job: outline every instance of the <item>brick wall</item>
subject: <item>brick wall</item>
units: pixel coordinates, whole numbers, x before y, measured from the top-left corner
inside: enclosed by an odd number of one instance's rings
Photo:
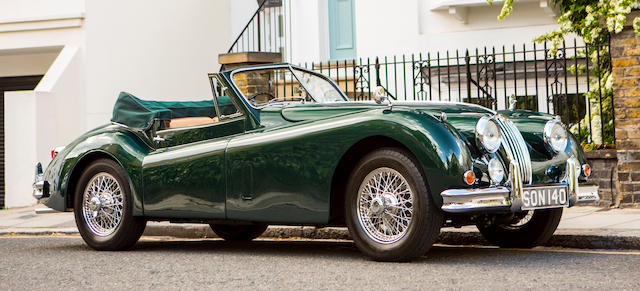
[[[611,41],[612,75],[614,79],[613,86],[616,145],[618,162],[617,167],[621,203],[640,203],[640,41],[627,22],[625,29],[620,33],[612,36]],[[633,19],[635,15],[630,15],[629,19]]]
[[[618,162],[616,150],[595,150],[591,151],[586,151],[585,155],[592,167],[592,173],[588,182],[599,185],[599,190],[600,200],[597,205],[600,206],[609,206],[618,204],[620,202],[619,191],[617,190],[618,182],[618,177],[617,164]]]

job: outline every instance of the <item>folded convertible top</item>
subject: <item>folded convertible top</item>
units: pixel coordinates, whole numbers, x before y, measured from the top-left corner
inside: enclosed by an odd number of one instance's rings
[[[114,106],[113,113],[111,121],[126,125],[130,127],[146,130],[150,128],[153,124],[154,120],[168,120],[176,118],[191,117],[210,117],[212,118],[216,116],[213,100],[195,101],[156,101],[142,100],[126,92],[121,92]]]

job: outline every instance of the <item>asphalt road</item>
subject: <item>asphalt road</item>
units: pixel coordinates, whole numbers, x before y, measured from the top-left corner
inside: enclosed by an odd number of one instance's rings
[[[640,290],[640,251],[610,251],[543,249],[525,250],[464,246],[436,246],[422,259],[409,263],[383,263],[370,261],[363,257],[350,241],[261,240],[249,243],[229,243],[219,240],[190,240],[167,238],[143,238],[131,252],[99,252],[89,249],[78,236],[44,236],[38,237],[6,236],[0,238],[0,290],[84,288],[110,289],[114,288],[157,289],[346,289],[366,290],[377,289],[469,289],[477,290],[530,289],[609,289]]]

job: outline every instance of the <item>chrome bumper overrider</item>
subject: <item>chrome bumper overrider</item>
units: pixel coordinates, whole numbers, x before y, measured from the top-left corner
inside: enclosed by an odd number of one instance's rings
[[[521,211],[522,204],[521,200],[523,188],[522,182],[518,168],[513,163],[510,167],[510,173],[509,186],[500,186],[483,188],[463,189],[449,189],[441,192],[443,203],[442,209],[446,212],[455,213],[490,211],[510,211],[514,212]],[[579,172],[576,171],[576,159],[573,157],[567,161],[567,175],[560,184],[564,184],[568,186],[569,192],[569,201],[568,206],[570,207],[578,203],[593,203],[599,200],[598,189],[598,185],[584,184],[578,184],[578,178]]]
[[[33,184],[33,192],[32,194],[34,198],[39,199],[47,197],[49,197],[49,190],[48,183],[44,178],[44,176],[41,163],[39,161],[36,165],[35,172],[35,180]]]

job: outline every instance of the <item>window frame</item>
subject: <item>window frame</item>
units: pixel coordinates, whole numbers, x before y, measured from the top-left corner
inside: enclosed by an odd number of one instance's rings
[[[213,99],[216,116],[218,117],[218,122],[235,119],[245,116],[240,106],[239,106],[231,95],[228,95],[232,103],[237,110],[235,114],[225,115],[221,114],[217,98],[219,97],[219,93],[217,89],[220,89],[220,93],[222,94],[226,91],[231,89],[222,84],[222,81],[219,73],[214,73],[209,76],[209,79],[213,95]],[[214,81],[214,77],[219,86],[218,88]]]
[[[241,72],[254,71],[269,69],[280,69],[285,68],[289,70],[296,80],[303,88],[310,97],[315,103],[322,104],[316,100],[303,83],[299,80],[299,76],[295,73],[294,69],[307,72],[311,74],[315,75],[329,82],[339,93],[342,97],[344,101],[349,101],[348,97],[344,93],[336,83],[331,79],[322,74],[296,66],[293,66],[289,64],[282,64],[278,65],[273,65],[255,66],[243,68],[236,69],[232,71],[229,76],[229,80],[232,86],[234,86],[236,90],[243,99],[243,101],[246,105],[255,110],[261,110],[265,106],[254,106],[237,86],[234,81],[234,75]]]

